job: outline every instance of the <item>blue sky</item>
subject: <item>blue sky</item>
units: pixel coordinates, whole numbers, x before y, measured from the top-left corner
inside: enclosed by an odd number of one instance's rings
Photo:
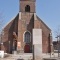
[[[55,36],[55,32],[57,28],[58,30],[58,26],[60,25],[60,0],[36,0],[36,13],[47,25],[51,28],[54,38]],[[7,0],[3,1],[5,0],[0,0],[0,11],[3,15],[4,22],[4,26],[7,22],[11,21],[9,20],[11,19],[15,16],[16,16],[19,11],[19,0]]]

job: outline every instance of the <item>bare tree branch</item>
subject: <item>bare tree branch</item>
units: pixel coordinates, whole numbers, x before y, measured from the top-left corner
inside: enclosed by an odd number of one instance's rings
[[[60,36],[60,24],[56,30],[55,29],[55,34],[56,36]]]
[[[4,24],[4,21],[2,12],[0,12],[0,33],[2,30],[2,28]]]

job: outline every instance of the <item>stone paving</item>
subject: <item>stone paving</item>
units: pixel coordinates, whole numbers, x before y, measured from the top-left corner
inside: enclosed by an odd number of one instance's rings
[[[0,60],[18,60],[19,59],[22,59],[25,58],[24,60],[32,60],[33,59],[33,55],[29,53],[29,54],[6,54],[4,58],[0,58]],[[52,55],[51,54],[44,54],[42,55],[43,60],[60,60],[60,57],[58,57],[58,53],[55,53]],[[29,59],[26,59],[26,58],[29,58]],[[21,57],[22,56],[22,57]],[[27,56],[27,57],[26,56]],[[26,58],[25,58],[26,57]],[[38,59],[37,59],[38,60]]]
[[[0,58],[0,60],[20,60],[18,59],[24,60],[22,59],[26,60],[30,59],[29,60],[33,59],[33,55],[29,53],[30,54],[9,54],[5,55],[5,57],[4,58]]]
[[[58,57],[58,53],[53,53],[55,54],[43,54],[42,58],[43,56],[43,60],[60,60],[60,57]]]
[[[0,58],[0,60],[15,60],[14,56],[13,58],[12,55],[8,54],[7,56],[6,54],[4,58]]]

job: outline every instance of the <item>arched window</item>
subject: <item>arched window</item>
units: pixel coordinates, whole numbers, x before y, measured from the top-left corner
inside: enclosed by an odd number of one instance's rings
[[[29,32],[26,32],[24,36],[25,39],[24,40],[25,43],[30,43],[31,36]]]
[[[30,6],[28,5],[26,5],[25,10],[25,12],[30,12]]]

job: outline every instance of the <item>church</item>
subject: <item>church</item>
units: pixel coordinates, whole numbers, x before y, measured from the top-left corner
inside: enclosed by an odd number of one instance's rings
[[[51,29],[39,18],[36,14],[36,7],[35,3],[36,5],[36,0],[19,0],[19,13],[5,26],[3,30],[4,31],[4,35],[2,36],[2,40],[3,44],[1,44],[1,50],[4,50],[4,52],[9,53],[13,54],[11,53],[14,51],[20,51],[22,53],[33,53],[35,49],[35,47],[39,46],[39,48],[37,48],[42,50],[39,50],[43,53],[50,53],[51,51],[51,46],[52,40],[50,35],[51,33]]]

